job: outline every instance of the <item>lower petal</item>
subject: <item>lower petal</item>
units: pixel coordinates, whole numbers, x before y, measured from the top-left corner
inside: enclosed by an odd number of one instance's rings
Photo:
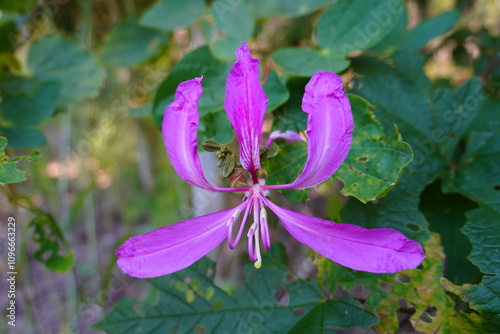
[[[141,278],[162,276],[186,268],[208,253],[224,240],[227,235],[227,223],[235,210],[239,209],[243,205],[239,207],[210,214],[179,222],[175,224],[159,228],[150,232],[130,238],[120,247],[116,251],[118,258],[118,266],[128,275]]]
[[[408,239],[401,233],[395,230],[381,228],[377,229],[367,229],[353,225],[336,223],[318,218],[309,216],[281,208],[266,199],[266,204],[278,217],[285,227],[295,238],[329,259],[344,266],[357,270],[378,273],[391,273],[406,269],[413,269],[421,263],[425,256],[422,248],[419,243]]]

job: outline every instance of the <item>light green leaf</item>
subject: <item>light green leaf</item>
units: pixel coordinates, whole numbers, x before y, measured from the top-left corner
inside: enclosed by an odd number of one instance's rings
[[[89,97],[95,96],[103,83],[105,78],[105,70],[98,64],[97,59],[75,41],[57,34],[42,37],[32,43],[29,52],[27,62],[35,78],[40,81],[59,81],[62,85],[62,90],[58,102],[58,106],[63,106],[69,103],[77,102]]]
[[[412,161],[412,150],[408,144],[400,140],[397,133],[389,137],[384,135],[381,125],[377,121],[367,101],[357,96],[351,95],[349,97],[354,118],[354,128],[352,144],[348,155],[339,169],[332,177],[340,180],[344,183],[343,194],[349,196],[353,196],[365,203],[376,198],[385,196],[389,190],[393,188],[405,167]]]
[[[25,174],[26,173],[16,168],[18,162],[25,159],[30,162],[39,160],[41,156],[40,152],[36,151],[30,156],[22,156],[14,158],[9,158],[5,153],[5,148],[7,145],[7,139],[0,136],[0,186],[4,184],[17,183],[26,180]]]
[[[309,77],[320,71],[328,71],[336,73],[339,73],[346,69],[349,65],[350,61],[341,56],[335,55],[325,51],[320,51],[311,49],[286,47],[280,49],[273,54],[273,59],[276,63],[278,65],[290,73],[296,75]]]
[[[366,50],[375,45],[386,37],[397,23],[404,10],[404,4],[399,1],[389,0],[376,1],[366,0],[339,0],[327,10],[323,12],[317,26],[316,33],[316,37],[321,48],[328,49],[332,54],[347,55],[358,50]]]
[[[101,54],[102,61],[107,65],[112,67],[135,66],[147,61],[158,54],[166,44],[168,40],[169,34],[158,30],[149,28],[139,25],[138,17],[130,17],[125,20],[116,24],[108,35],[104,44]]]
[[[64,236],[57,223],[50,214],[43,212],[38,212],[36,217],[30,221],[29,226],[34,229],[33,236],[33,241],[40,246],[34,254],[35,259],[43,263],[50,270],[58,272],[67,272],[73,267],[74,261],[74,252],[71,250],[65,250],[67,247]]]
[[[460,17],[460,12],[457,10],[453,10],[441,14],[437,16],[423,21],[409,33],[407,37],[399,49],[409,52],[414,52],[425,46],[427,42],[436,37],[445,33],[454,27]]]
[[[148,8],[140,19],[140,24],[147,27],[168,31],[172,31],[176,29],[190,27],[194,21],[202,16],[206,9],[205,4],[203,0],[185,0],[181,1],[175,0],[161,0],[149,8]]]

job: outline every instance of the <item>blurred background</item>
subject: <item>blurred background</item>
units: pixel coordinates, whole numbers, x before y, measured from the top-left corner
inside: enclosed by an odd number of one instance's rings
[[[116,265],[115,249],[131,236],[207,212],[206,204],[216,201],[222,208],[235,199],[229,196],[206,200],[204,193],[197,193],[174,172],[165,153],[158,122],[168,101],[160,91],[174,87],[182,80],[178,77],[165,81],[171,70],[188,52],[207,44],[213,57],[223,66],[234,63],[233,51],[243,41],[248,41],[254,56],[261,60],[265,76],[273,69],[284,70],[271,58],[275,51],[285,46],[314,47],[318,44],[313,35],[319,17],[333,1],[300,1],[274,10],[263,8],[248,22],[237,15],[245,15],[244,1],[185,1],[187,5],[179,6],[180,1],[104,0],[30,0],[0,1],[0,134],[9,140],[5,152],[9,158],[26,157],[16,166],[27,174],[0,186],[0,261],[2,294],[8,289],[4,274],[7,266],[6,225],[9,217],[14,217],[17,224],[17,327],[8,329],[5,316],[0,317],[0,327],[15,333],[94,333],[90,326],[105,315],[120,297],[148,298],[147,282],[123,275]],[[453,11],[450,27],[418,48],[426,58],[424,69],[429,78],[445,87],[457,86],[475,74],[492,83],[499,77],[500,0],[421,0],[404,2],[407,12],[406,29],[411,30],[425,20]],[[311,190],[309,208],[334,215],[344,200],[338,193],[339,184],[324,190]],[[241,264],[227,263],[228,253],[224,246],[217,254],[222,267],[219,279],[229,290],[241,283]],[[201,130],[205,137],[232,138],[226,121],[213,113],[213,119]],[[190,69],[190,78],[203,74],[205,59],[199,58],[199,67]],[[289,244],[294,242],[281,230],[274,231],[275,239]],[[348,82],[355,74],[349,70],[341,74]],[[304,277],[311,275],[306,264],[302,263]],[[7,301],[1,296],[0,309],[5,310]],[[302,261],[302,254],[297,250],[296,259],[291,261]]]

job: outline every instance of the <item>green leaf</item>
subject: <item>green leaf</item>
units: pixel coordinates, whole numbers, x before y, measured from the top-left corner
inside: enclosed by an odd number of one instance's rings
[[[280,146],[277,155],[265,161],[265,168],[268,174],[267,184],[285,184],[292,183],[299,175],[302,171],[306,161],[307,155],[307,144],[303,142],[289,144],[282,140],[277,141]],[[280,189],[279,192],[283,193],[288,200],[296,203],[302,200],[308,200],[309,189]]]
[[[298,333],[295,329],[300,328],[302,333],[318,333],[317,325],[327,327],[332,323],[339,328],[346,328],[356,326],[368,326],[377,321],[376,317],[362,307],[360,303],[350,298],[337,299],[332,297],[326,300],[317,281],[305,281],[294,276],[286,267],[286,255],[284,247],[275,243],[264,256],[262,268],[256,270],[251,264],[245,267],[245,282],[233,297],[229,295],[213,283],[215,264],[206,258],[179,272],[149,280],[159,292],[159,300],[155,306],[128,299],[121,299],[106,317],[94,325],[94,328],[112,333],[145,333],[154,332],[169,333],[174,330],[179,334],[193,332],[193,325],[196,330],[208,333]],[[332,321],[319,321],[318,314],[327,312]]]
[[[318,0],[300,1],[278,0],[255,0],[254,3],[255,16],[258,18],[269,18],[274,16],[278,16],[294,18],[306,15],[311,13],[327,5],[335,2],[335,0]]]
[[[351,198],[341,212],[342,222],[354,224],[367,228],[390,228],[395,229],[405,234],[408,238],[423,242],[429,238],[428,224],[424,216],[419,210],[418,204],[420,194],[427,184],[433,182],[433,177],[424,174],[424,175],[403,176],[392,191],[385,197],[380,199],[376,202],[372,202],[365,204]]]
[[[500,130],[481,133],[471,132],[463,159],[463,163],[457,171],[451,170],[446,179],[446,186],[448,191],[457,191],[477,201],[484,206],[488,207],[500,213]]]
[[[0,116],[4,122],[7,122],[15,126],[33,126],[38,124],[53,114],[56,108],[56,104],[61,91],[62,86],[59,82],[49,81],[35,83],[36,88],[32,95],[24,94],[3,95],[3,99],[0,105]]]
[[[32,128],[28,128],[0,127],[0,134],[8,139],[10,147],[17,148],[27,148],[41,146],[45,145],[48,142],[45,136],[40,130]]]
[[[500,217],[499,213],[487,208],[482,208],[467,212],[467,222],[461,231],[465,233],[472,243],[472,250],[468,258],[480,268],[481,272],[488,274],[495,275],[500,275],[500,232],[498,225],[500,221]]]
[[[331,331],[333,328],[344,329],[355,327],[367,328],[377,323],[379,319],[373,314],[363,309],[359,304],[359,302],[349,297],[338,300],[328,300],[324,303],[320,303],[310,312],[299,321],[288,333],[297,333],[320,334]],[[337,317],[331,315],[343,315]]]
[[[381,125],[377,121],[367,101],[355,95],[349,95],[354,121],[353,141],[348,155],[339,169],[332,177],[341,180],[345,185],[341,192],[345,195],[353,196],[365,203],[376,198],[385,196],[389,190],[393,188],[400,176],[405,166],[409,164],[412,159],[412,151],[409,145],[399,139],[399,134],[395,134],[389,137],[384,135]]]
[[[485,276],[482,283],[477,286],[477,288],[472,289],[470,294],[466,298],[472,298],[469,306],[480,313],[483,326],[492,333],[496,333],[500,327],[500,276],[496,276]]]
[[[185,28],[191,26],[195,20],[199,18],[204,14],[206,9],[204,1],[200,0],[184,0],[180,2],[176,0],[160,0],[160,1],[147,9],[140,19],[140,24],[147,27],[168,31],[172,31],[176,29]]]
[[[147,61],[158,54],[166,44],[168,40],[169,34],[158,30],[149,28],[139,25],[138,18],[134,16],[116,24],[108,35],[101,52],[101,59],[107,65],[112,67],[135,66]]]
[[[155,119],[160,127],[162,118],[166,107],[169,103],[173,101],[175,92],[179,84],[184,81],[203,76],[202,87],[203,85],[203,93],[198,103],[198,108],[201,114],[223,110],[223,106],[225,95],[225,86],[227,75],[230,69],[230,65],[220,63],[211,53],[207,46],[203,46],[184,56],[181,61],[172,68],[167,78],[159,85],[155,98],[153,106]]]
[[[247,0],[241,0],[232,2],[223,0],[215,0],[211,6],[211,13],[214,19],[215,27],[217,30],[221,31],[227,35],[234,37],[240,40],[240,44],[248,40],[252,36],[254,28],[254,23],[255,19],[252,15],[252,3]]]
[[[405,50],[408,52],[414,52],[425,46],[427,42],[436,37],[445,33],[454,27],[460,17],[460,12],[457,10],[452,10],[423,21],[409,33],[407,37],[401,46],[401,50]]]
[[[268,98],[267,112],[273,111],[285,103],[289,99],[290,95],[288,90],[279,77],[275,71],[271,71],[263,87],[265,93]]]
[[[415,171],[433,173],[441,172],[445,167],[446,162],[440,154],[440,149],[439,145],[443,131],[436,127],[434,117],[431,111],[429,92],[432,86],[422,70],[424,58],[416,55],[410,55],[403,53],[397,53],[391,58],[395,65],[369,58],[361,58],[352,63],[356,71],[361,77],[354,80],[355,92],[364,97],[377,107],[374,112],[386,131],[396,125],[404,140],[412,147],[414,158],[408,169],[410,173]]]
[[[500,128],[500,100],[491,97],[484,100],[479,109],[475,118],[470,126],[470,130],[473,130],[479,132],[488,131],[492,131]]]
[[[403,11],[398,20],[396,24],[392,29],[389,34],[385,36],[382,40],[375,45],[369,49],[370,52],[386,54],[391,54],[400,49],[400,46],[407,36],[408,34],[407,28],[408,24],[408,13],[406,7],[407,6],[403,6]]]
[[[273,58],[277,65],[278,65],[290,73],[296,75],[309,77],[320,71],[328,71],[336,73],[340,73],[348,67],[350,63],[350,61],[341,56],[331,54],[327,51],[319,51],[311,49],[287,47],[280,49],[273,54]]]
[[[35,0],[20,0],[16,1],[6,0],[0,0],[0,8],[2,11],[11,12],[25,12],[29,10],[37,1]]]
[[[453,153],[458,143],[468,131],[471,124],[477,115],[485,97],[482,91],[482,86],[479,78],[475,78],[467,81],[464,85],[456,89],[438,89],[434,91],[432,98],[433,102],[431,111],[434,119],[433,139],[435,143],[440,146],[440,150],[442,154],[448,161],[452,160]]]
[[[57,34],[43,36],[31,44],[28,56],[27,63],[35,78],[40,81],[59,81],[62,85],[62,90],[58,102],[58,106],[63,106],[68,103],[77,102],[89,97],[95,96],[103,83],[105,78],[105,70],[98,64],[97,59],[75,41]]]
[[[68,271],[73,267],[74,261],[74,252],[70,250],[63,251],[67,248],[64,236],[57,223],[50,214],[43,212],[37,212],[37,216],[30,221],[29,226],[34,229],[33,236],[33,241],[40,246],[34,254],[35,259],[44,264],[50,270],[63,273]]]
[[[200,117],[200,121],[198,129],[198,142],[201,147],[201,142],[202,142],[208,139],[212,139],[220,143],[229,143],[233,139],[234,135],[233,129],[229,121],[225,112],[221,110],[222,111],[207,113]]]
[[[2,12],[2,17],[0,17],[0,53],[14,52],[14,47],[16,46],[16,42],[18,37],[18,31],[16,23],[14,20],[15,17],[11,17],[10,19],[3,19],[4,14]]]
[[[327,10],[323,12],[317,26],[316,32],[316,36],[318,43],[322,48],[327,49],[333,54],[346,55],[358,50],[366,50],[375,45],[386,37],[391,31],[398,21],[400,16],[404,11],[404,6],[400,1],[388,0],[377,1],[365,0],[339,0]]]
[[[471,244],[466,235],[459,230],[466,222],[465,213],[477,207],[474,202],[459,194],[442,194],[439,182],[436,182],[427,187],[420,197],[420,209],[429,222],[431,231],[436,232],[440,234],[445,253],[447,257],[445,264],[445,276],[455,284],[472,283],[479,282],[482,277],[477,267],[472,264],[467,258],[471,250]]]
[[[18,162],[25,159],[30,162],[39,160],[41,156],[40,152],[36,151],[30,156],[22,156],[14,158],[9,158],[5,153],[5,149],[7,145],[7,139],[0,136],[0,186],[4,184],[17,183],[26,180],[25,174],[26,173],[16,168]]]

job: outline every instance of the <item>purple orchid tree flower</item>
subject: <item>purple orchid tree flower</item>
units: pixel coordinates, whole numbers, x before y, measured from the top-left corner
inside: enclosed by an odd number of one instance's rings
[[[242,203],[237,207],[186,220],[131,238],[117,249],[118,265],[124,272],[132,276],[145,278],[164,275],[186,268],[212,250],[226,238],[231,249],[236,247],[245,229],[246,222],[252,217],[252,222],[247,232],[249,257],[258,269],[261,265],[261,242],[265,249],[271,248],[266,207],[273,211],[288,231],[298,240],[329,259],[352,269],[377,273],[390,273],[417,267],[425,257],[422,248],[417,242],[408,239],[400,232],[386,228],[368,229],[353,225],[337,223],[309,216],[279,207],[266,198],[269,191],[275,189],[300,189],[313,187],[327,180],[341,165],[348,153],[351,143],[353,127],[353,119],[349,102],[343,90],[343,82],[338,75],[328,72],[318,72],[310,80],[306,87],[302,105],[303,111],[309,115],[306,133],[308,140],[308,157],[302,172],[292,184],[266,185],[261,166],[260,151],[262,127],[267,104],[267,98],[259,81],[259,61],[251,57],[248,46],[244,44],[236,51],[237,60],[227,77],[225,109],[240,144],[239,161],[248,178],[247,186],[224,188],[213,186],[204,176],[198,155],[197,130],[199,119],[197,103],[202,93],[201,77],[186,81],[178,86],[174,101],[167,108],[164,115],[162,131],[167,153],[175,170],[186,181],[197,187],[214,192],[236,191],[245,193]],[[289,134],[285,139],[297,139]]]

